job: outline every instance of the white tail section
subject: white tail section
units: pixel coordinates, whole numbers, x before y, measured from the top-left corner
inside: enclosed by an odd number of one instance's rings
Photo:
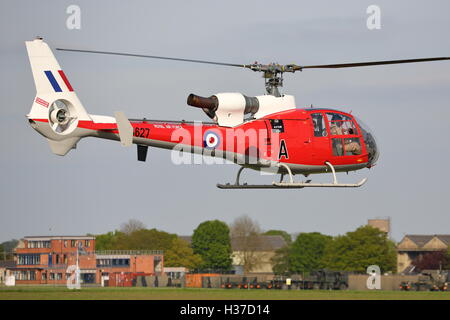
[[[77,142],[83,137],[88,135],[85,130],[77,130],[79,121],[90,121],[92,120],[82,105],[73,89],[68,79],[58,63],[50,48],[42,39],[39,38],[32,41],[26,41],[26,45],[36,88],[36,95],[30,113],[27,115],[32,127],[48,139],[52,152],[58,155],[64,155],[72,149],[76,147]]]
[[[35,119],[50,119],[49,108],[56,100],[61,100],[68,103],[71,117],[76,117],[77,120],[90,120],[89,116],[79,100],[68,79],[62,70],[51,50],[47,44],[43,40],[38,38],[32,41],[26,41],[26,45],[36,88],[36,96],[28,117]]]

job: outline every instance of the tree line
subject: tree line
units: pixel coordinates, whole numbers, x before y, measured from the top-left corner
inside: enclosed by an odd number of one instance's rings
[[[365,272],[367,267],[371,265],[378,265],[383,272],[396,271],[396,256],[395,243],[389,239],[386,233],[370,226],[363,226],[351,232],[334,237],[316,232],[300,233],[293,241],[290,234],[282,230],[270,230],[263,233],[258,223],[247,216],[240,216],[229,225],[222,221],[216,220],[202,222],[193,232],[191,244],[181,239],[176,235],[154,229],[146,229],[142,223],[131,220],[118,231],[96,236],[96,246],[98,250],[109,249],[156,249],[165,251],[165,265],[174,267],[183,266],[192,269],[209,269],[227,271],[232,269],[233,255],[231,241],[239,248],[239,259],[246,272],[250,272],[262,262],[257,250],[263,235],[278,235],[284,238],[286,245],[276,251],[271,260],[274,272],[278,274],[285,274],[306,273],[319,269]]]
[[[271,262],[274,273],[283,275],[309,273],[314,270],[323,269],[359,272],[364,273],[369,265],[378,265],[382,272],[395,272],[397,259],[395,244],[386,233],[370,226],[362,226],[353,231],[334,237],[316,232],[300,233],[293,240],[290,234],[282,230],[270,230],[263,232],[258,222],[245,215],[235,219],[230,225],[220,220],[211,220],[200,223],[194,231],[190,243],[175,234],[155,229],[148,229],[142,222],[132,219],[121,225],[120,229],[103,234],[96,235],[96,250],[164,250],[164,265],[168,267],[185,267],[191,270],[202,270],[231,271],[234,259],[246,272],[250,272],[264,262],[260,252],[263,239],[262,235],[278,235],[284,239],[285,245],[274,252]],[[418,271],[428,269],[450,269],[450,251],[426,253],[411,261]],[[12,260],[12,252],[19,241],[12,240],[0,244],[0,260]],[[233,253],[232,242],[235,248]]]

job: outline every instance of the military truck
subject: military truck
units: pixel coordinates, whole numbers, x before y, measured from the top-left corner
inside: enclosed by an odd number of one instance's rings
[[[411,287],[417,291],[449,291],[450,275],[450,271],[440,270],[423,270],[419,276],[418,281],[412,284]]]
[[[275,278],[267,284],[267,288],[282,289],[321,290],[344,290],[348,288],[348,272],[332,271],[323,269],[321,270],[314,271],[305,276],[301,275],[293,275],[290,277],[277,277]]]
[[[334,271],[322,269],[323,270],[319,270],[311,272],[309,276],[304,277],[303,279],[298,282],[299,289],[312,289],[319,290],[317,289],[328,290],[344,290],[348,288],[348,273],[346,272]]]

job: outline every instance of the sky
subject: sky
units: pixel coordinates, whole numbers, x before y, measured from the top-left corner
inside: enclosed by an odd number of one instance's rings
[[[129,219],[140,219],[148,227],[188,236],[202,221],[217,219],[230,223],[244,213],[260,223],[262,230],[279,229],[294,233],[315,231],[331,235],[343,234],[367,223],[370,218],[391,217],[392,239],[400,241],[404,234],[450,234],[450,216],[448,207],[450,192],[450,123],[450,61],[415,64],[327,70],[309,70],[285,76],[284,93],[295,95],[297,107],[329,107],[352,113],[365,122],[376,136],[381,153],[376,167],[347,174],[337,174],[341,182],[355,182],[366,176],[369,180],[363,187],[355,189],[239,190],[219,190],[215,184],[234,181],[238,165],[173,165],[169,151],[150,148],[146,163],[136,161],[136,148],[125,148],[116,142],[89,138],[81,141],[65,158],[52,154],[46,140],[30,127],[25,117],[36,94],[24,42],[40,35],[52,48],[61,47],[146,54],[239,63],[323,64],[395,59],[449,56],[450,2],[445,0],[425,1],[346,0],[342,1],[97,1],[39,1],[8,0],[0,2],[0,69],[0,149],[0,241],[35,235],[67,235],[98,234],[117,229]],[[191,93],[206,96],[221,92],[241,92],[249,96],[264,94],[264,86],[259,74],[246,70],[216,66],[124,57],[81,54],[57,51],[55,55],[87,111],[93,114],[113,115],[114,111],[122,110],[131,118],[209,120],[201,111],[186,105],[186,98]],[[368,30],[366,8],[374,4],[381,9],[381,29]],[[80,7],[80,29],[67,29],[67,9],[72,4]],[[260,177],[257,171],[244,171],[243,178],[250,182],[270,182],[272,177]],[[330,175],[314,176],[314,181],[331,181]]]

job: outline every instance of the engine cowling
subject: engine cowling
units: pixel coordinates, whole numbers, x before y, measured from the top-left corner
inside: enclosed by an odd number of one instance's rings
[[[240,93],[219,93],[209,97],[201,97],[190,93],[187,101],[188,105],[200,108],[212,119],[221,126],[232,127],[243,124],[245,114],[250,114],[258,118],[262,117],[268,114],[291,109],[295,109],[295,101],[293,96],[286,95],[282,97],[277,97],[270,95],[251,97],[246,96]]]

